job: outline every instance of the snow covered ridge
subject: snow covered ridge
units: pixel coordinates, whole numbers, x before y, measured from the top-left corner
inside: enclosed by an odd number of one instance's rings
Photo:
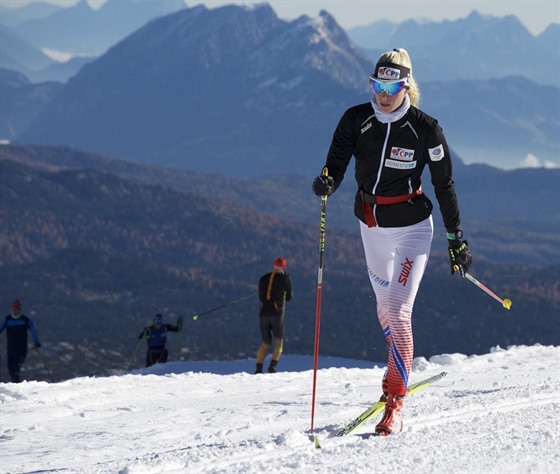
[[[559,463],[560,347],[535,345],[493,349],[488,355],[447,354],[414,360],[411,382],[445,370],[447,377],[405,401],[403,433],[385,438],[371,438],[363,435],[374,430],[374,421],[363,425],[355,436],[327,438],[379,398],[383,367],[357,368],[345,360],[340,367],[323,368],[318,372],[315,429],[323,448],[316,450],[309,438],[312,370],[290,371],[255,376],[245,371],[228,375],[180,369],[179,364],[158,367],[141,373],[100,378],[79,378],[55,384],[32,382],[0,385],[1,419],[0,470],[4,473],[48,472],[65,473],[332,473],[393,472],[404,473],[554,473]],[[296,362],[285,356],[283,370],[290,364],[312,365],[311,357]],[[238,367],[248,371],[248,361],[240,361]]]

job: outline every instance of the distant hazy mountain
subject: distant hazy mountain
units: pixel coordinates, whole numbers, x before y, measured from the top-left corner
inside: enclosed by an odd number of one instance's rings
[[[36,84],[32,83],[23,75],[17,72],[0,68],[0,95],[1,99],[0,114],[0,136],[5,140],[11,140],[16,136],[17,132],[28,127],[30,123],[41,113],[44,108],[63,87],[61,83],[52,82],[48,82]]]
[[[12,29],[0,24],[0,67],[17,71],[23,73],[29,77],[36,71],[47,68],[55,62],[46,55],[38,48],[28,42],[22,37],[16,33]]]
[[[552,24],[547,27],[537,38],[540,47],[545,50],[549,51],[553,58],[559,55],[560,44],[559,40],[560,34],[560,24]]]
[[[558,112],[560,105],[560,88],[556,86],[539,85],[520,76],[513,76],[483,81],[479,80],[427,81],[420,86],[423,96],[421,107],[428,113],[434,115],[442,126],[453,149],[468,163],[478,162],[504,168],[519,167],[523,159],[530,153],[556,167],[560,166],[560,119]]]
[[[17,137],[21,143],[69,145],[139,161],[154,162],[192,170],[223,173],[232,176],[258,175],[288,171],[303,174],[316,174],[324,160],[335,126],[344,110],[351,105],[369,100],[367,81],[374,62],[356,47],[328,13],[322,11],[318,18],[303,17],[291,22],[281,21],[266,3],[254,8],[230,6],[209,10],[201,6],[156,19],[112,48],[100,58],[84,67],[68,84],[33,125]],[[527,79],[510,77],[494,80],[483,78],[467,81],[421,82],[424,97],[423,108],[441,122],[451,145],[467,163],[484,162],[506,168],[516,167],[531,153],[542,161],[558,165],[560,124],[557,118],[560,88],[540,85]],[[463,26],[471,25],[483,20],[472,14]],[[518,23],[510,21],[505,23],[513,27]]]
[[[533,36],[519,21],[515,16],[506,16],[502,18],[480,14],[475,11],[465,18],[452,21],[447,20],[439,23],[410,20],[397,24],[383,20],[364,26],[353,28],[348,31],[349,36],[359,45],[368,51],[372,59],[377,59],[380,52],[397,47],[405,47],[412,55],[416,78],[422,82],[458,79],[474,79],[478,80],[495,79],[513,75],[528,77],[535,83],[558,86],[560,82],[560,25],[552,25],[538,37]]]
[[[83,56],[95,56],[104,53],[108,48],[152,19],[159,16],[174,12],[186,6],[184,0],[108,0],[99,10],[94,10],[85,0],[81,0],[76,5],[56,11],[45,18],[29,20],[16,25],[15,29],[19,34],[38,46]]]
[[[200,6],[157,19],[112,48],[98,60],[87,65],[71,80],[46,114],[22,137],[22,141],[37,143],[67,144],[129,158],[170,164],[195,170],[218,171],[239,175],[268,173],[275,166],[302,172],[319,167],[339,116],[347,105],[359,100],[366,89],[369,62],[364,54],[353,45],[331,16],[323,12],[317,20],[304,17],[292,22],[281,21],[267,4],[255,8],[227,7],[210,10]]]
[[[3,25],[0,25],[0,68],[16,71],[23,74],[30,80],[34,82],[54,81],[65,82],[71,77],[85,64],[93,60],[95,58],[81,57],[75,57],[65,62],[59,62],[52,59],[40,49],[29,43],[11,29]]]
[[[15,26],[26,21],[34,20],[44,18],[62,9],[63,7],[54,4],[39,2],[32,2],[22,7],[16,8],[11,8],[0,4],[0,14],[1,24],[7,26]]]
[[[55,81],[63,83],[68,81],[68,79],[72,77],[85,65],[97,59],[93,57],[82,57],[76,56],[65,62],[54,62],[46,68],[41,70],[30,73],[30,78],[34,78],[34,82]]]

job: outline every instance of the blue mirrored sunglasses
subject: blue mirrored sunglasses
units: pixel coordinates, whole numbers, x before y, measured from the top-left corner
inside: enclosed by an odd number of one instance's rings
[[[373,91],[374,92],[379,94],[384,93],[388,95],[393,95],[399,93],[403,88],[407,87],[408,83],[407,79],[397,81],[387,82],[382,82],[372,78],[370,78],[370,85]]]

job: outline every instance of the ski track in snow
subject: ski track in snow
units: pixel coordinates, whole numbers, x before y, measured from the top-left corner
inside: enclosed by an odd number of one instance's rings
[[[515,346],[506,350],[496,348],[481,357],[453,354],[415,359],[410,381],[414,382],[445,370],[448,376],[405,400],[403,433],[385,438],[370,438],[376,422],[369,421],[348,437],[328,437],[378,399],[383,368],[325,368],[318,372],[314,431],[321,441],[322,449],[315,449],[310,436],[312,371],[256,375],[244,372],[227,375],[194,372],[155,374],[146,369],[140,373],[102,378],[79,378],[55,384],[36,382],[0,385],[0,473],[112,473],[127,474],[168,473],[362,473],[369,472],[424,473],[463,473],[552,474],[560,464],[559,422],[560,416],[560,346]]]

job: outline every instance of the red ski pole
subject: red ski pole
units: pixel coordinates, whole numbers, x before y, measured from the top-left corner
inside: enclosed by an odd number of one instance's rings
[[[326,210],[327,196],[325,195],[321,197],[322,203],[320,227],[319,263],[317,289],[316,312],[314,351],[313,383],[312,396],[311,421],[310,433],[313,434],[314,428],[315,401],[316,395],[316,385],[318,365],[319,344],[320,332],[321,301],[322,295],[322,284],[323,262],[325,239],[326,217]],[[325,166],[322,171],[322,176],[328,176],[328,170]]]

